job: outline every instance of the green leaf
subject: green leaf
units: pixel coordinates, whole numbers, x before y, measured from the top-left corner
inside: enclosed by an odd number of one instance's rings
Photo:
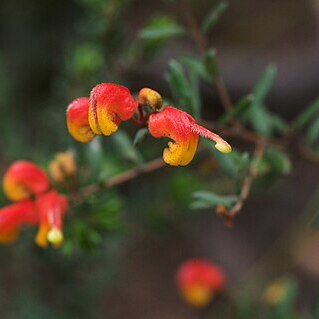
[[[133,143],[130,138],[126,132],[120,130],[115,134],[111,137],[119,151],[125,159],[129,160],[137,164],[139,164],[143,162],[142,156],[141,155],[134,146]]]
[[[232,195],[226,195],[224,196],[218,195],[212,192],[206,191],[198,191],[193,193],[193,198],[195,200],[191,203],[190,208],[193,209],[202,209],[214,207],[219,204],[223,205],[228,208],[234,205],[238,199],[238,196]]]
[[[205,68],[211,79],[213,81],[217,78],[219,74],[219,70],[218,65],[216,58],[216,54],[215,50],[211,49],[209,49],[206,53],[204,60],[204,62]]]
[[[144,40],[155,40],[157,41],[168,40],[178,36],[182,36],[186,34],[186,30],[181,26],[177,24],[174,20],[166,16],[159,16],[152,19],[139,33],[139,37]]]
[[[224,1],[222,1],[214,8],[210,11],[204,19],[202,24],[201,26],[201,30],[203,34],[205,34],[209,32],[216,24],[220,18],[223,13],[224,13],[228,6],[228,3]]]
[[[289,174],[291,170],[292,165],[290,160],[288,156],[284,152],[279,149],[273,147],[269,147],[271,148],[268,148],[261,162],[266,162],[270,168],[273,172],[285,175]]]
[[[215,158],[219,166],[223,173],[227,175],[231,178],[237,179],[237,180],[241,178],[241,173],[245,171],[249,166],[250,161],[248,153],[241,153],[234,150],[228,154],[222,153],[215,149],[213,142],[209,140],[203,139],[201,143],[207,147],[209,151],[213,152]]]
[[[273,133],[277,133],[282,134],[286,133],[288,129],[288,125],[287,124],[283,119],[276,115],[269,112],[268,113],[268,119],[270,122],[271,129]]]
[[[319,118],[316,118],[313,122],[309,127],[307,131],[306,138],[308,143],[311,144],[315,144],[319,139]]]
[[[186,106],[187,100],[189,100],[189,84],[187,80],[183,69],[180,63],[175,60],[172,60],[169,64],[169,70],[167,76],[167,80],[174,98],[178,103],[181,106]]]
[[[188,79],[182,66],[178,61],[172,60],[169,64],[169,70],[166,76],[168,82],[173,96],[179,107],[184,109],[196,118],[198,118],[200,113],[200,103],[199,82],[199,78],[195,72],[189,72],[189,77]]]
[[[96,176],[99,172],[101,168],[104,158],[104,154],[103,149],[101,143],[101,139],[100,137],[96,137],[96,138],[92,140],[92,142],[87,145],[85,149],[85,156],[92,170],[93,175]]]
[[[220,120],[219,121],[220,123],[225,124],[227,123],[234,118],[240,117],[240,115],[244,112],[250,107],[252,102],[254,98],[252,94],[250,94],[243,97],[234,105],[233,109],[221,116]]]
[[[206,81],[210,81],[211,79],[209,74],[207,73],[206,68],[203,62],[197,58],[192,57],[188,56],[185,56],[180,59],[183,64],[188,67],[189,70],[195,73],[202,79]]]
[[[316,117],[318,117],[319,113],[319,98],[314,101],[308,106],[305,109],[297,118],[294,122],[292,126],[296,129],[301,129]]]
[[[264,105],[264,101],[274,81],[277,71],[277,67],[271,64],[267,66],[261,78],[258,82],[254,90],[254,99],[252,103],[252,108],[259,108],[263,106]]]
[[[265,109],[264,105],[264,101],[272,85],[275,78],[277,72],[277,68],[273,65],[269,65],[266,69],[261,78],[257,84],[254,90],[254,98],[246,116],[254,129],[259,133],[266,136],[270,135],[272,131],[271,123],[272,119],[269,112]]]
[[[142,128],[140,129],[136,132],[133,143],[134,147],[135,146],[142,142],[142,141],[146,136],[147,135],[149,134],[149,130],[146,128]]]

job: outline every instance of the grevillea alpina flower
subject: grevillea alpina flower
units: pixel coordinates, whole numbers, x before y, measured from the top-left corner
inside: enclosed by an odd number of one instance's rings
[[[193,306],[198,307],[203,307],[209,304],[212,299],[214,295],[222,290],[225,284],[225,278],[224,274],[220,268],[214,264],[208,261],[200,259],[193,259],[185,262],[181,265],[177,272],[177,284],[181,295],[186,302]]]
[[[68,107],[66,114],[67,123],[67,127],[70,134],[73,138],[79,142],[86,143],[90,142],[95,136],[95,135],[91,129],[89,123],[88,115],[89,113],[89,98],[81,97],[83,98],[78,98],[72,101]]]
[[[116,132],[122,120],[128,120],[132,117],[138,105],[138,104],[134,99],[129,90],[125,87],[110,83],[102,83],[93,88],[90,95],[89,114],[89,123],[92,130],[96,134],[102,134],[107,136]]]
[[[148,125],[151,135],[157,138],[163,137],[167,137],[173,140],[168,143],[168,148],[165,148],[163,155],[164,161],[169,164],[175,166],[184,166],[190,163],[196,152],[198,146],[199,136],[214,140],[216,149],[222,152],[227,153],[231,152],[231,146],[219,136],[196,123],[195,119],[187,113],[173,107],[167,106],[161,111],[150,115],[149,120],[149,125]]]
[[[48,246],[48,242],[52,243],[56,247],[60,246],[63,240],[63,234],[62,230],[63,226],[63,219],[66,212],[68,208],[68,199],[64,196],[59,194],[54,190],[53,190],[39,197],[36,202],[36,206],[39,216],[39,229],[36,238],[36,242],[39,246],[44,247]]]
[[[28,225],[35,226],[38,222],[38,215],[36,211],[34,202],[30,200],[23,200],[23,201],[9,205],[0,209],[0,243],[10,243],[16,240],[19,234],[20,227],[24,225]]]
[[[4,191],[6,195],[10,200],[14,201],[18,201],[29,198],[33,196],[39,195],[45,192],[49,187],[49,181],[46,175],[39,167],[34,164],[30,162],[21,160],[13,163],[6,172],[3,181],[3,185]]]

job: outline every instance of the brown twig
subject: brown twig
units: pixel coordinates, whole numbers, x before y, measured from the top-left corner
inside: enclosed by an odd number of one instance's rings
[[[203,55],[205,54],[206,46],[206,40],[204,36],[202,34],[197,22],[194,17],[187,1],[188,0],[181,0],[180,3],[180,7],[186,22],[189,27],[190,30],[195,43],[196,43],[201,54]]]
[[[188,0],[181,0],[180,3],[184,17],[189,28],[191,32],[193,39],[197,46],[201,54],[201,55],[205,55],[206,50],[207,46],[207,40],[201,31],[197,22],[194,17],[187,1]],[[233,105],[230,96],[223,80],[220,74],[214,82],[214,86],[215,84],[220,99],[225,111],[230,111],[233,107]]]
[[[260,138],[259,142],[256,145],[252,162],[250,166],[247,174],[243,182],[239,196],[237,201],[231,209],[220,212],[220,214],[225,220],[226,224],[231,225],[234,217],[242,210],[242,208],[250,193],[253,182],[258,172],[258,162],[262,157],[265,151],[267,144],[263,138]]]
[[[143,174],[147,174],[163,167],[166,165],[162,158],[158,158],[149,162],[137,167],[124,172],[117,175],[109,178],[99,184],[93,184],[80,189],[77,194],[74,195],[73,200],[77,203],[81,203],[87,197],[106,188],[114,187],[125,183]]]
[[[235,126],[231,127],[217,123],[209,121],[201,120],[201,124],[211,130],[216,132],[224,137],[234,137],[244,141],[256,144],[259,144],[261,137],[267,145],[272,145],[280,147],[284,147],[289,144],[289,140],[285,138],[270,138],[262,137],[257,133],[253,131],[247,129],[243,127],[237,127]]]

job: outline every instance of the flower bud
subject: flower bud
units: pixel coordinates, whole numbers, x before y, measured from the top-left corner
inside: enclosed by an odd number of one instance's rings
[[[144,88],[140,90],[138,97],[138,101],[139,105],[146,106],[150,107],[152,110],[156,111],[162,108],[163,102],[161,95],[156,91],[149,88]]]
[[[58,153],[52,161],[50,162],[49,167],[50,176],[51,176],[53,180],[60,183],[64,181],[66,177],[75,175],[77,169],[73,154],[70,152],[64,152],[62,153]]]

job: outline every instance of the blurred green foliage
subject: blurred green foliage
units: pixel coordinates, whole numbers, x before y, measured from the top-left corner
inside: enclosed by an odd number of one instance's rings
[[[17,252],[11,256],[10,248],[4,248],[2,263],[8,259],[26,279],[22,280],[26,287],[7,300],[5,288],[0,288],[0,306],[8,311],[7,318],[100,318],[95,299],[103,298],[104,286],[111,287],[121,270],[119,258],[124,239],[128,242],[139,232],[150,233],[154,236],[168,236],[182,230],[188,222],[201,218],[200,212],[213,213],[216,206],[223,205],[229,209],[238,201],[243,182],[255,160],[250,146],[240,145],[230,154],[223,154],[215,150],[211,142],[205,140],[201,144],[201,150],[191,166],[186,168],[168,169],[153,176],[142,177],[118,188],[104,190],[87,198],[79,205],[72,203],[65,225],[65,241],[60,252],[50,250],[43,252],[27,243],[35,231],[23,231],[22,238],[15,248]],[[172,40],[189,37],[191,33],[186,24],[170,13],[146,17],[144,26],[132,36],[127,21],[133,0],[79,0],[72,3],[68,16],[72,21],[61,26],[65,33],[61,39],[60,55],[53,57],[48,75],[51,79],[43,89],[40,84],[30,93],[31,84],[25,91],[21,89],[19,80],[10,75],[9,58],[0,51],[0,83],[1,149],[2,171],[10,161],[21,158],[33,160],[45,168],[55,152],[67,149],[75,150],[78,167],[78,183],[82,187],[95,183],[100,184],[106,179],[141,165],[160,155],[167,141],[151,141],[145,128],[136,131],[127,126],[110,138],[97,138],[88,145],[79,145],[68,136],[65,125],[65,110],[68,103],[77,96],[88,96],[90,90],[96,83],[109,81],[126,85],[130,83],[129,73],[151,59]],[[315,152],[319,152],[319,100],[314,101],[290,124],[267,108],[267,97],[275,81],[277,69],[274,65],[268,65],[253,89],[233,103],[232,108],[224,112],[215,123],[228,128],[239,122],[246,129],[263,138],[286,138],[300,133],[304,145]],[[208,45],[201,57],[188,53],[171,57],[160,81],[166,81],[171,93],[167,98],[172,98],[174,106],[189,112],[197,121],[201,122],[203,111],[202,84],[212,88],[221,75],[218,64],[216,51]],[[261,318],[274,319],[317,318],[299,314],[297,307],[298,287],[296,279],[288,277],[282,282],[286,293],[276,305],[266,305],[253,294],[246,299],[226,300],[221,313],[235,304],[236,312],[232,318],[252,319]],[[262,182],[262,177],[270,176],[272,182],[289,174],[294,169],[290,152],[281,147],[269,145],[257,165],[257,178]],[[214,1],[212,10],[204,17],[200,27],[203,36],[212,31],[227,7],[227,3]],[[204,157],[213,155],[213,162],[207,166]],[[48,268],[52,268],[53,278],[46,278]],[[57,295],[51,300],[51,287],[55,287]],[[8,201],[0,193],[0,202],[5,205]],[[29,276],[41,284],[31,283]],[[44,50],[50,61],[50,50]],[[169,1],[173,7],[179,1]],[[22,83],[33,82],[31,77]]]

